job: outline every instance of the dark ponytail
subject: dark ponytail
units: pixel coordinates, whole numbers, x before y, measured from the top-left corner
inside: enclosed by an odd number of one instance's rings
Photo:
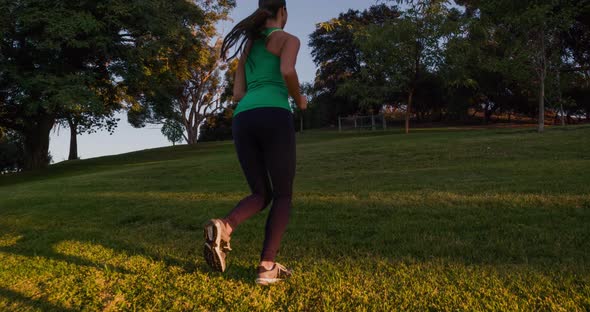
[[[286,6],[286,0],[259,0],[259,8],[252,14],[237,24],[229,33],[225,38],[221,50],[221,57],[226,60],[231,60],[243,51],[245,43],[249,40],[254,41],[263,37],[262,32],[264,29],[267,19],[276,17],[278,12],[281,8]],[[238,49],[236,51],[231,57],[227,57],[227,52],[236,45],[238,45]]]

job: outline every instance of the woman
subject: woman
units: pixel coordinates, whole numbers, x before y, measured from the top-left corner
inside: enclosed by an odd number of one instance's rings
[[[242,52],[235,78],[234,91],[234,100],[239,103],[234,113],[233,130],[234,143],[240,163],[252,193],[241,201],[224,219],[211,219],[205,227],[205,238],[204,255],[208,264],[217,271],[225,272],[227,252],[231,250],[230,245],[230,236],[237,226],[272,203],[266,224],[265,237],[256,283],[262,285],[269,285],[291,277],[292,271],[275,262],[283,234],[287,225],[291,207],[293,182],[295,171],[295,135],[292,112],[288,99],[289,95],[293,97],[298,107],[303,110],[307,108],[307,99],[300,94],[299,82],[295,67],[300,41],[294,36],[283,31],[288,17],[285,0],[259,0],[259,8],[251,15],[236,25],[225,39],[221,51],[223,58],[232,47],[239,43],[238,51],[230,59]]]

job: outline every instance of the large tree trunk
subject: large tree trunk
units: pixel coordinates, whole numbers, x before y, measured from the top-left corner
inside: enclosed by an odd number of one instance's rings
[[[406,116],[405,129],[407,135],[410,131],[410,117],[412,113],[412,107],[413,97],[416,89],[420,67],[421,53],[421,45],[419,41],[416,41],[415,44],[416,44],[415,48],[414,69],[413,78],[408,98],[408,102]]]
[[[304,126],[303,113],[303,111],[300,116],[300,133],[303,133]]]
[[[197,143],[196,134],[194,134],[192,130],[190,131],[189,131],[187,139],[187,144],[191,145],[195,145]]]
[[[38,117],[38,119],[25,127],[24,137],[25,159],[25,170],[32,170],[44,168],[49,164],[49,144],[50,132],[55,122],[55,118],[46,115]]]
[[[77,160],[78,158],[77,137],[77,125],[72,119],[68,118],[68,122],[70,130],[70,147],[68,160]]]
[[[194,127],[191,125],[187,127],[187,144],[192,145],[193,145],[197,144],[198,134],[198,128]]]
[[[540,133],[544,132],[545,120],[545,105],[544,101],[545,99],[545,78],[543,74],[540,81],[539,99],[539,103],[538,132]]]
[[[564,110],[563,103],[564,102],[560,101],[560,109],[561,113],[560,116],[561,122],[561,126],[566,126],[565,118],[565,114]]]
[[[489,104],[486,104],[486,106],[484,110],[484,122],[485,124],[489,124],[491,121],[494,112],[495,111],[491,109]]]
[[[406,134],[409,134],[410,130],[410,118],[412,110],[412,102],[414,93],[414,89],[412,88],[409,93],[408,100],[407,108],[406,112],[405,129]]]
[[[545,36],[544,29],[541,33],[541,48],[540,53],[541,53],[539,73],[540,82],[539,99],[539,109],[538,128],[538,132],[540,133],[544,132],[545,124],[545,83],[547,71],[546,54]]]
[[[558,100],[560,104],[561,125],[562,126],[566,126],[565,117],[565,113],[563,103],[561,87],[561,77],[559,68],[557,71],[556,69],[557,83]]]

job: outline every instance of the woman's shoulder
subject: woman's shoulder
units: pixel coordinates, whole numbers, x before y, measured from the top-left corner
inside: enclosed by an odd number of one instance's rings
[[[276,36],[273,38],[269,38],[275,42],[275,47],[277,44],[280,48],[280,50],[288,44],[290,46],[295,45],[299,46],[300,45],[300,41],[298,37],[288,32],[284,31],[276,31],[278,32],[274,32],[271,36]]]
[[[277,35],[282,37],[283,39],[288,40],[294,40],[299,41],[299,38],[296,36],[288,32],[283,30],[283,31],[274,32],[277,34]]]

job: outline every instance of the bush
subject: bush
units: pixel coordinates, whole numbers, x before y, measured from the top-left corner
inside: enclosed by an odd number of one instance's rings
[[[21,171],[24,167],[24,147],[22,138],[19,134],[12,132],[8,131],[4,131],[0,137],[0,174],[10,173],[17,172]]]
[[[199,142],[205,142],[218,141],[231,140],[233,139],[232,132],[232,124],[233,108],[230,108],[214,116],[209,117],[201,127],[200,130]]]

